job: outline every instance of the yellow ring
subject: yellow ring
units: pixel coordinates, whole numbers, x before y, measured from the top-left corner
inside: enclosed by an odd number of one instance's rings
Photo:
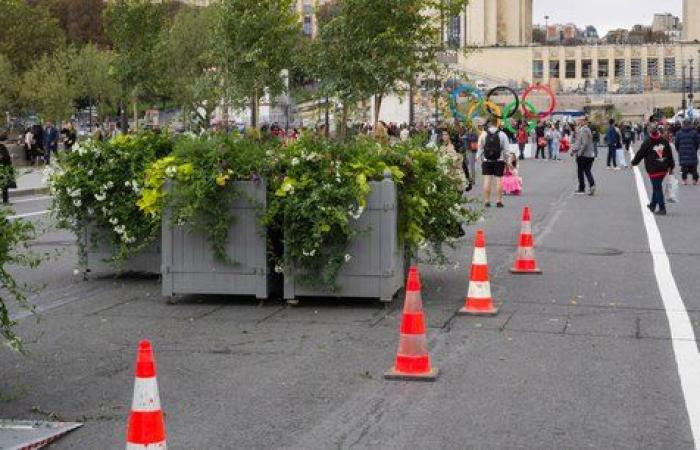
[[[467,117],[471,117],[473,113],[475,108],[481,104],[482,104],[486,107],[488,112],[488,108],[489,109],[494,112],[499,116],[503,116],[501,107],[495,103],[489,100],[485,100],[483,103],[477,102],[472,102],[469,106],[467,110]],[[497,118],[496,126],[501,126],[501,120]]]

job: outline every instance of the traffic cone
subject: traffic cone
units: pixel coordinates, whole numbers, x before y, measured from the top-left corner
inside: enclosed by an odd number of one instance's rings
[[[400,332],[400,338],[398,350],[393,368],[384,374],[386,380],[426,381],[435,381],[439,373],[438,368],[432,368],[427,348],[426,325],[422,302],[420,277],[417,267],[410,267],[409,272]]]
[[[163,414],[161,408],[156,376],[156,366],[150,341],[144,340],[139,343],[136,362],[134,394],[128,424],[126,450],[159,449],[166,450],[166,440]]]
[[[470,276],[470,280],[467,297],[465,301],[465,306],[458,311],[458,315],[492,316],[498,314],[499,309],[494,306],[491,294],[488,265],[485,244],[485,238],[483,230],[478,230],[476,234],[473,261]]]
[[[529,207],[524,207],[523,211],[522,224],[515,264],[510,272],[514,274],[541,274],[542,270],[538,266],[535,256],[534,245],[534,239],[532,233],[530,213]]]

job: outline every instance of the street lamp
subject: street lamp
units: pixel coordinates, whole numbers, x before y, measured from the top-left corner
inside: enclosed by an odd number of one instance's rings
[[[545,22],[545,45],[548,41],[548,22],[550,18],[550,16],[546,15],[544,16]]]
[[[694,105],[693,98],[694,100],[693,83],[693,72],[694,68],[693,64],[694,60],[695,59],[691,58],[689,60],[689,75],[690,79],[689,86],[689,92],[688,96],[689,104],[690,109],[692,110]]]
[[[686,72],[686,66],[684,63],[682,66],[682,102],[681,109],[685,112],[687,108],[686,95],[686,80],[685,76]]]

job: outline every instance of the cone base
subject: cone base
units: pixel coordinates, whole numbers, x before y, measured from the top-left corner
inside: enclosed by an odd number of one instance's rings
[[[436,381],[439,375],[439,369],[433,367],[429,372],[422,374],[411,374],[400,372],[399,372],[394,368],[384,373],[384,377],[386,380],[403,381],[420,381],[431,382]]]
[[[470,309],[466,307],[461,308],[457,313],[457,315],[464,316],[496,316],[499,312],[499,308],[494,306],[490,309],[484,310],[478,310]]]
[[[529,270],[518,269],[516,268],[511,268],[509,272],[513,274],[528,275],[540,275],[544,272],[541,269],[537,268]]]

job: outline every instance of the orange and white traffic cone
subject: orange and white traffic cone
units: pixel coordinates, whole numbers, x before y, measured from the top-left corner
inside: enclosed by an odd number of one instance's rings
[[[421,287],[419,273],[417,267],[410,267],[400,331],[400,338],[398,350],[393,368],[384,374],[384,378],[390,380],[398,380],[435,381],[439,373],[438,369],[432,367],[427,348],[426,323],[422,304]]]
[[[523,212],[521,233],[519,239],[519,244],[514,265],[510,272],[514,274],[541,274],[542,272],[537,263],[535,255],[534,244],[534,239],[532,233],[530,211],[529,207],[524,207]]]
[[[136,362],[134,394],[128,424],[126,450],[166,449],[166,441],[164,421],[160,403],[156,374],[156,366],[150,341],[144,340],[139,343]]]
[[[486,252],[484,231],[478,230],[476,233],[474,254],[467,297],[465,301],[465,306],[458,311],[458,315],[492,316],[498,314],[499,310],[493,303],[490,286],[489,271]]]

